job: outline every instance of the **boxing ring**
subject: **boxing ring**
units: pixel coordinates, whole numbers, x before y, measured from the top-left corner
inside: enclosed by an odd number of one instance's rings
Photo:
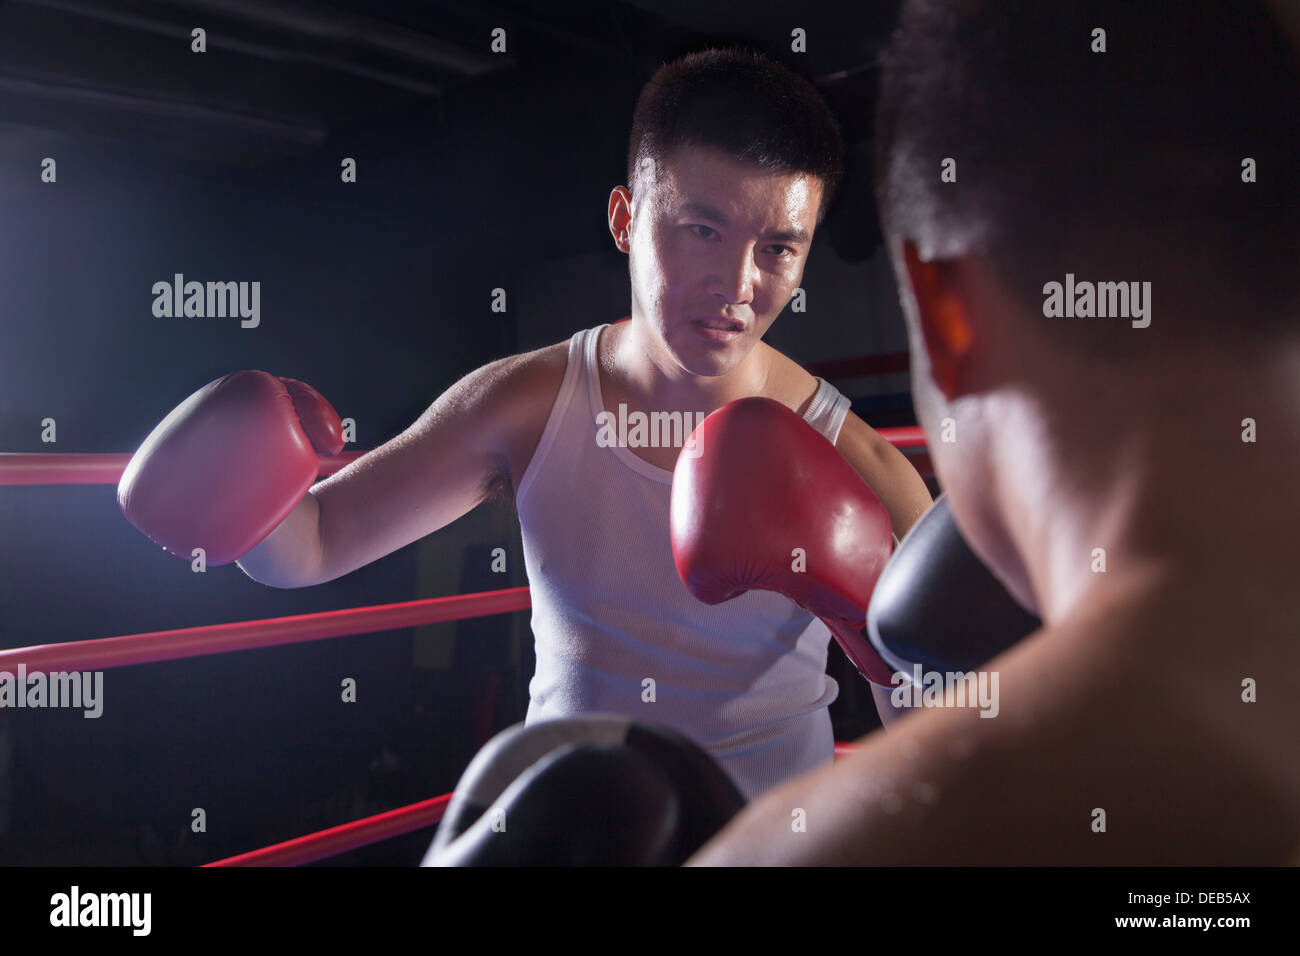
[[[528,586],[500,590],[320,612],[0,650],[0,672],[31,674],[56,672],[97,671],[399,629],[523,611],[532,607]],[[451,797],[449,793],[203,865],[210,867],[262,867],[303,865],[432,826],[441,820]],[[56,485],[117,484],[131,456],[127,454],[0,454],[0,485]],[[898,370],[890,356],[834,362],[836,377]],[[928,444],[920,427],[878,428],[878,432],[899,449],[923,448]],[[366,453],[358,451],[320,458],[320,477],[327,477]],[[930,472],[927,454],[909,458],[923,474]],[[852,752],[856,745],[836,742],[836,757]]]

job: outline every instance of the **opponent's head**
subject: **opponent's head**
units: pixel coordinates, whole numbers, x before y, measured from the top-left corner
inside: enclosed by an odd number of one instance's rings
[[[694,375],[716,376],[728,372],[749,353],[792,297],[801,280],[813,233],[828,207],[842,176],[843,146],[837,122],[812,84],[768,56],[735,49],[714,49],[685,56],[660,68],[639,95],[629,142],[627,187],[619,186],[609,196],[609,225],[619,248],[629,254],[634,316],[642,318],[667,358]],[[705,321],[731,322],[738,331],[711,333],[703,326]]]
[[[1188,356],[1261,354],[1300,332],[1296,251],[1300,246],[1300,177],[1295,176],[1298,56],[1267,9],[1248,1],[1229,5],[1203,0],[1173,6],[1106,0],[1079,5],[995,0],[905,0],[898,29],[884,55],[876,125],[876,194],[886,241],[902,293],[912,347],[914,396],[940,478],[973,546],[1013,587],[1021,569],[990,503],[997,480],[1019,481],[1014,444],[998,434],[1007,397],[1037,412],[1052,431],[1084,414],[1088,396],[1068,393],[1061,381],[1136,393],[1156,379],[1174,395],[1181,382],[1205,372],[1187,368]],[[1074,281],[1150,284],[1146,313],[1104,317],[1052,316],[1051,286]],[[1132,416],[1162,413],[1153,403],[1133,403]],[[952,419],[957,441],[940,440],[943,420]],[[1105,456],[1101,447],[1074,449],[1077,456]],[[1107,305],[1124,305],[1113,286]]]

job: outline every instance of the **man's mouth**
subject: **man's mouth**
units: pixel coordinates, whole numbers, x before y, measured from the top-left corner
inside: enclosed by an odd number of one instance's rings
[[[744,323],[738,320],[727,318],[706,318],[692,320],[694,323],[703,328],[723,332],[740,332],[744,330]]]

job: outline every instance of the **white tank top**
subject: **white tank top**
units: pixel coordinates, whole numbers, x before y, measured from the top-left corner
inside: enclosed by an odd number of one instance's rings
[[[670,547],[669,508],[672,474],[641,459],[630,448],[597,444],[597,414],[603,410],[595,347],[604,325],[578,332],[570,339],[567,367],[543,434],[515,493],[531,597],[537,663],[526,722],[581,714],[611,713],[673,728],[702,745],[729,773],[747,798],[833,758],[833,738],[827,705],[836,698],[838,686],[825,672],[830,631],[814,616],[775,592],[753,591],[714,607],[700,602],[686,590],[676,572]],[[804,418],[833,444],[849,409],[848,399],[821,379]]]

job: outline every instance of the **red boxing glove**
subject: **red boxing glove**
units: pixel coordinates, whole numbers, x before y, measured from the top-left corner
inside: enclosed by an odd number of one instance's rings
[[[871,646],[864,633],[866,611],[877,579],[891,555],[893,544],[890,517],[876,495],[826,438],[779,402],[764,397],[736,400],[711,413],[693,432],[692,442],[677,459],[671,493],[670,532],[676,569],[689,592],[705,603],[718,604],[752,589],[777,591],[822,619],[860,672],[872,683],[891,688],[892,671]],[[806,570],[795,570],[796,549],[804,551]]]
[[[240,371],[217,379],[193,393],[156,426],[130,460],[118,485],[118,505],[128,520],[153,541],[187,560],[195,547],[205,549],[209,565],[228,564],[250,551],[291,513],[318,477],[318,453],[333,456],[343,449],[342,424],[335,410],[316,390],[298,380],[278,378],[262,371]]]

